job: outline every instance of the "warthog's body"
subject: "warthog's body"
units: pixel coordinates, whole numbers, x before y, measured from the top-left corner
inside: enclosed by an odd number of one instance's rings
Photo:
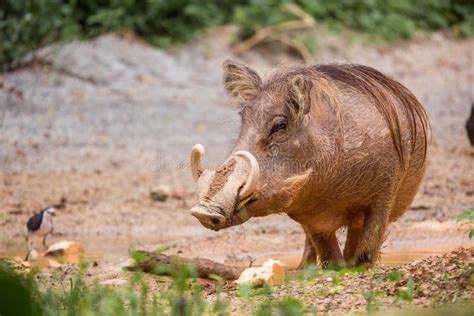
[[[319,259],[323,265],[331,261],[338,264],[354,260],[356,264],[372,263],[377,257],[388,223],[397,219],[407,210],[417,191],[424,173],[427,143],[427,118],[423,107],[405,87],[371,68],[358,65],[326,65],[283,68],[276,71],[262,82],[257,74],[245,66],[227,62],[224,66],[226,87],[231,95],[238,98],[242,116],[242,126],[239,138],[230,157],[217,171],[203,170],[199,162],[201,147],[194,151],[193,173],[198,183],[199,203],[191,212],[207,227],[217,230],[241,223],[251,217],[283,212],[302,225],[307,237],[302,264]],[[341,227],[348,227],[348,235],[343,255],[339,248],[335,233]]]

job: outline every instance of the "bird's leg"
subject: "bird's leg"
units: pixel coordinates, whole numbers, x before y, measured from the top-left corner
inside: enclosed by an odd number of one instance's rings
[[[29,233],[28,233],[25,238],[25,240],[27,244],[27,253],[25,257],[24,261],[27,261],[29,257],[30,251],[29,235]]]
[[[48,246],[46,244],[46,239],[48,235],[47,233],[43,238],[43,243],[42,243],[45,249],[48,249]]]
[[[30,244],[28,240],[29,239],[28,236],[30,235],[26,235],[25,242],[26,240],[26,252],[25,261],[28,261],[28,257],[30,254]]]

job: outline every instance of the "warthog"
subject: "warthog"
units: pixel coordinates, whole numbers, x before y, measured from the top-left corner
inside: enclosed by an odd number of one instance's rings
[[[223,66],[225,87],[240,109],[241,121],[240,134],[228,159],[215,171],[203,168],[200,161],[205,149],[200,145],[194,146],[191,155],[192,174],[197,186],[199,202],[190,211],[206,228],[217,230],[240,224],[253,217],[283,212],[301,225],[306,235],[305,249],[300,267],[317,260],[324,266],[330,263],[341,265],[352,264],[370,266],[378,257],[388,224],[398,219],[409,207],[423,178],[426,162],[429,125],[426,112],[414,95],[403,85],[370,67],[352,64],[334,64],[280,67],[263,80],[256,72],[242,64],[226,61]],[[335,233],[342,227],[347,227],[347,237],[342,254]]]

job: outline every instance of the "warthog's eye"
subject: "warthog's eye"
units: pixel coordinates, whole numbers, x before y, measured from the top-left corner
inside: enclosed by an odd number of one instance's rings
[[[286,118],[280,117],[282,118],[278,118],[274,123],[271,130],[270,135],[278,131],[283,130],[287,128],[288,122]]]

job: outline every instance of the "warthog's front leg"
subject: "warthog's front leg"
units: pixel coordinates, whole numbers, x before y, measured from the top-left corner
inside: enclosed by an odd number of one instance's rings
[[[312,264],[316,265],[317,261],[317,254],[315,249],[312,243],[310,238],[306,232],[306,236],[305,241],[305,246],[304,250],[303,255],[299,264],[298,269],[303,269],[310,264]]]
[[[355,258],[354,260],[356,250],[359,243],[363,231],[362,227],[349,226],[347,232],[347,236],[343,252],[344,258],[347,264],[352,265],[355,263]]]
[[[345,262],[343,257],[336,237],[335,232],[329,234],[325,233],[311,233],[311,240],[313,245],[316,250],[320,263],[323,268],[333,265],[341,266],[345,266]]]

